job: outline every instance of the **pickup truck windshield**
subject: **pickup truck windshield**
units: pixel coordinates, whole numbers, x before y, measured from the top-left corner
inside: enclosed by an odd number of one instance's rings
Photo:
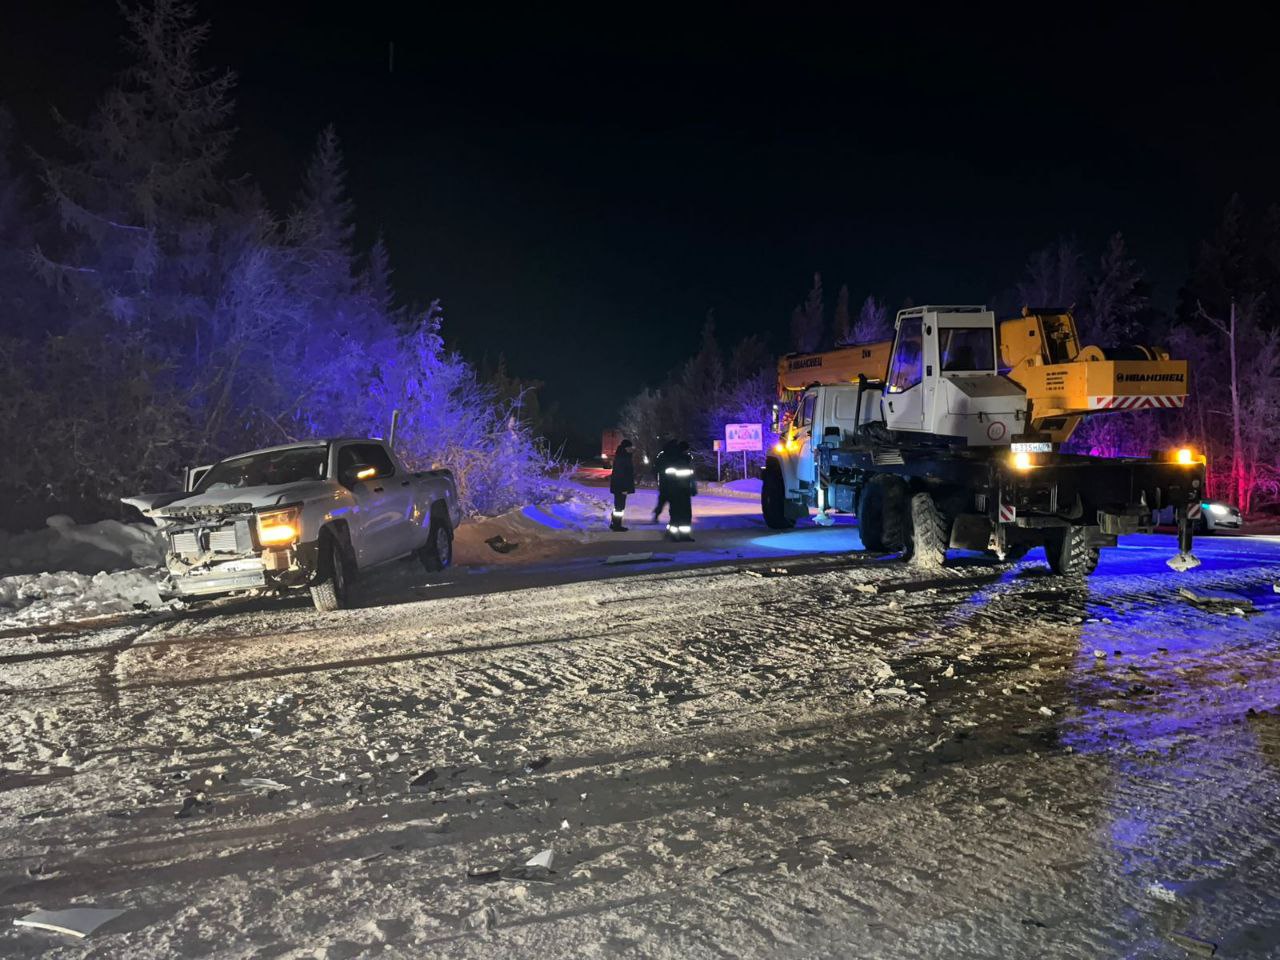
[[[260,453],[220,461],[202,477],[194,492],[197,494],[219,490],[278,485],[325,478],[329,450],[325,445]]]

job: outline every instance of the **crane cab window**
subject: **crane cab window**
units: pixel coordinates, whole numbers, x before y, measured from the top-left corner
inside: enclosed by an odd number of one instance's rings
[[[901,393],[919,384],[922,380],[923,356],[922,319],[918,317],[904,318],[900,323],[889,373],[888,386],[888,393]]]
[[[939,347],[942,372],[991,371],[995,368],[994,331],[987,327],[954,327],[939,329]]]

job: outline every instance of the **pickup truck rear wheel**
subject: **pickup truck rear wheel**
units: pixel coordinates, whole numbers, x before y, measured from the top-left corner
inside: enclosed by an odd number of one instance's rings
[[[781,530],[794,528],[796,520],[786,516],[786,496],[785,485],[781,469],[778,463],[772,459],[767,462],[762,476],[761,499],[762,513],[766,524],[770,529]]]
[[[331,612],[347,607],[349,584],[349,572],[343,550],[337,538],[327,534],[322,540],[320,554],[320,571],[317,581],[309,588],[315,610],[322,612]]]
[[[417,555],[424,568],[431,573],[442,571],[452,563],[452,549],[453,531],[448,518],[438,517],[432,520],[429,530],[427,543],[417,551]]]
[[[1050,530],[1045,543],[1045,553],[1051,570],[1057,575],[1082,578],[1094,573],[1099,561],[1099,548],[1087,546],[1087,530],[1080,525]]]

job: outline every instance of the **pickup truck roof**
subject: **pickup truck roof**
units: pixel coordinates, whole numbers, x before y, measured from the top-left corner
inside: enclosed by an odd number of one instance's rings
[[[347,436],[310,440],[278,445],[235,453],[221,459],[236,459],[266,453],[271,453],[289,450],[325,446],[336,443],[352,442],[367,443],[386,443],[382,438]]]

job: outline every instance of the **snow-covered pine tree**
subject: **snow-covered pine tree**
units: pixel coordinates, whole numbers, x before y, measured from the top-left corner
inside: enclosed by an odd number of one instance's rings
[[[1079,314],[1083,342],[1116,346],[1142,342],[1153,333],[1142,322],[1149,298],[1144,278],[1129,254],[1122,233],[1112,235],[1100,260],[1098,273],[1090,288],[1087,300]]]
[[[1017,286],[1019,304],[1035,307],[1055,307],[1070,308],[1083,303],[1087,289],[1087,281],[1082,265],[1082,259],[1073,240],[1061,239],[1059,241],[1034,253],[1028,261],[1025,278]]]
[[[813,284],[803,303],[794,309],[791,321],[791,344],[794,351],[804,353],[819,349],[822,344],[825,327],[825,319],[822,282],[820,273],[815,272],[813,276]]]
[[[893,334],[893,325],[888,313],[887,306],[872,295],[868,295],[861,307],[852,331],[850,343],[870,343],[889,339]]]
[[[852,342],[852,324],[850,312],[850,297],[847,284],[842,284],[839,290],[833,320],[833,341],[836,346]]]

